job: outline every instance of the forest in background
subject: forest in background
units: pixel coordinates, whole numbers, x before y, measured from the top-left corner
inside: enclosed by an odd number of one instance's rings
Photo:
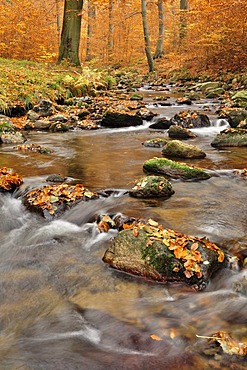
[[[177,69],[186,68],[198,71],[207,70],[218,71],[219,69],[233,71],[243,70],[246,66],[247,56],[247,39],[246,34],[247,4],[246,0],[163,0],[164,12],[163,56],[158,61],[158,69]],[[83,2],[80,48],[79,56],[82,65],[89,65],[93,67],[112,66],[131,66],[140,67],[146,65],[145,50],[141,12],[141,0],[88,0]],[[64,0],[1,0],[0,5],[0,58],[19,59],[56,63],[58,57],[59,47],[63,17]],[[147,12],[151,49],[154,54],[159,36],[159,18],[157,1],[147,1]],[[180,6],[186,3],[185,10]]]

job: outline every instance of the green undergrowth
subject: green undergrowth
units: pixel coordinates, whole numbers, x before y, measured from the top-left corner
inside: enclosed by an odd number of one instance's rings
[[[0,112],[6,114],[10,111],[12,106],[19,105],[28,109],[39,101],[41,97],[45,99],[49,99],[55,101],[62,98],[67,99],[73,97],[81,97],[87,95],[95,95],[98,90],[109,89],[116,83],[115,78],[110,75],[106,71],[92,70],[87,67],[83,68],[79,68],[66,65],[48,65],[44,63],[39,63],[28,61],[23,61],[4,59],[0,58]]]

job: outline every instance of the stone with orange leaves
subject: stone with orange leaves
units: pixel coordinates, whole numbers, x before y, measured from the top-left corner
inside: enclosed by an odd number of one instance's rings
[[[156,221],[149,219],[148,221],[136,220],[129,224],[120,231],[104,254],[103,261],[112,267],[119,270],[153,280],[159,282],[180,282],[185,283],[191,286],[196,290],[200,290],[204,289],[212,276],[216,271],[226,266],[227,258],[222,249],[207,239],[179,233],[177,231],[165,228]]]

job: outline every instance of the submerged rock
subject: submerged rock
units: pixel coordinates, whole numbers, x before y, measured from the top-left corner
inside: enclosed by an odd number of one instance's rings
[[[198,158],[198,159],[206,157],[206,153],[204,152],[198,147],[194,145],[188,144],[178,140],[173,140],[166,143],[162,150],[162,154],[166,157],[173,158],[187,158],[194,159]]]
[[[174,194],[174,191],[170,182],[163,177],[161,176],[145,176],[135,182],[135,186],[129,191],[129,195],[133,197],[142,198],[150,198],[165,197],[167,198]]]
[[[238,147],[247,146],[247,129],[241,128],[230,128],[222,131],[215,137],[211,144],[214,147]]]
[[[48,154],[52,153],[52,150],[46,147],[43,147],[38,144],[32,143],[31,144],[17,145],[14,149],[25,152],[34,152],[42,154]]]
[[[178,125],[171,125],[169,128],[168,133],[169,137],[173,138],[184,139],[195,138],[196,136],[193,132],[186,128],[182,127]]]
[[[80,201],[86,201],[91,199],[95,199],[100,196],[96,193],[91,191],[86,188],[81,184],[72,185],[64,184],[58,185],[43,186],[43,188],[36,188],[27,193],[24,197],[23,200],[24,205],[31,211],[37,212],[45,218],[49,217],[53,217],[61,215],[62,213],[76,204]]]
[[[127,127],[140,125],[144,124],[142,118],[135,114],[136,115],[126,113],[112,112],[107,112],[105,113],[101,122],[101,126],[111,128]]]
[[[145,141],[143,144],[145,147],[151,147],[160,148],[162,147],[167,143],[168,139],[166,138],[161,138],[157,137],[159,138],[153,138]]]
[[[180,178],[186,180],[192,180],[196,181],[201,180],[205,180],[210,178],[210,175],[203,170],[199,168],[193,166],[189,166],[183,163],[179,163],[175,161],[164,158],[159,158],[155,157],[143,163],[143,171],[153,174],[159,174],[167,176],[173,178]]]
[[[204,289],[213,273],[225,266],[225,256],[223,251],[216,245],[210,242],[208,239],[185,235],[170,229],[166,229],[155,221],[150,219],[148,222],[135,222],[127,228],[118,233],[111,245],[106,251],[103,257],[103,261],[112,267],[119,270],[153,280],[159,282],[183,282],[198,290]]]
[[[22,176],[15,172],[13,169],[5,167],[2,167],[0,170],[0,192],[12,192],[18,188],[23,182]]]

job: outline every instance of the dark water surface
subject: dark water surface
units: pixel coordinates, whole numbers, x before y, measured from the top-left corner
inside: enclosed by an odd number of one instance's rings
[[[225,355],[209,356],[202,352],[207,340],[199,339],[195,335],[209,336],[218,331],[228,331],[243,341],[247,341],[247,291],[239,285],[247,280],[246,270],[227,270],[220,272],[203,292],[194,292],[182,285],[165,285],[153,283],[112,270],[102,262],[102,257],[114,233],[99,234],[94,221],[99,214],[120,212],[133,217],[154,218],[165,226],[183,233],[204,236],[230,250],[235,250],[246,244],[247,206],[247,180],[235,174],[233,170],[247,167],[247,148],[227,148],[223,150],[214,149],[210,144],[214,137],[227,123],[218,121],[213,113],[209,116],[213,125],[209,128],[194,130],[199,137],[188,141],[201,147],[207,154],[206,159],[187,162],[207,169],[212,176],[208,181],[194,182],[171,181],[176,194],[166,200],[138,200],[129,197],[125,191],[132,187],[135,179],[143,175],[142,166],[144,161],[154,156],[161,156],[161,149],[146,148],[141,144],[147,139],[167,134],[148,129],[147,123],[142,127],[116,130],[78,131],[63,134],[39,133],[28,133],[28,140],[54,149],[53,155],[17,152],[12,150],[12,145],[1,145],[0,150],[0,166],[12,167],[25,177],[23,188],[43,185],[48,174],[58,173],[69,178],[75,178],[92,190],[113,189],[117,191],[112,196],[78,205],[63,215],[59,220],[49,221],[28,212],[17,198],[0,193],[0,370],[67,370],[177,369],[246,369],[246,361]],[[160,115],[170,117],[177,112],[188,107],[178,106],[167,107],[153,106],[152,95],[144,91],[148,105]],[[206,103],[215,110],[215,102],[203,102],[189,109],[200,108]],[[157,335],[161,340],[151,339],[152,334]]]

